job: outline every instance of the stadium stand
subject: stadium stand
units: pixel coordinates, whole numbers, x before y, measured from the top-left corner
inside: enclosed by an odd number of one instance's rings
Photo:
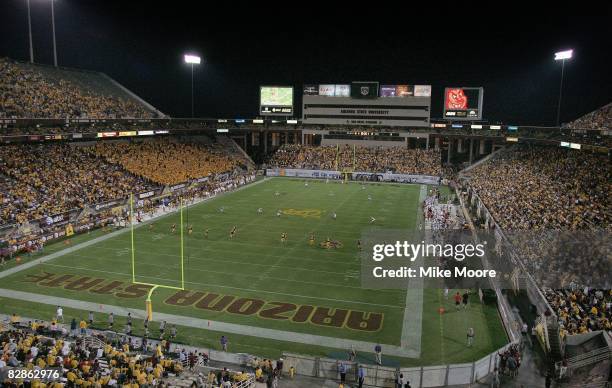
[[[470,183],[476,190],[500,225],[505,230],[528,229],[556,229],[573,230],[597,227],[610,228],[612,220],[612,204],[609,194],[612,188],[610,171],[607,156],[550,147],[537,147],[521,146],[500,154],[470,171]]]
[[[109,340],[84,342],[82,338],[74,338],[58,330],[52,329],[57,325],[37,321],[28,326],[18,325],[0,334],[0,342],[3,346],[1,359],[9,366],[32,368],[61,368],[61,382],[67,386],[91,387],[102,386],[123,386],[127,384],[135,384],[134,386],[156,385],[168,376],[180,374],[183,370],[182,363],[164,357],[160,348],[153,353],[129,348],[129,343],[113,343]],[[32,387],[42,387],[41,382],[36,380],[32,382]]]
[[[127,171],[160,184],[171,185],[214,174],[229,172],[239,167],[248,168],[248,163],[244,157],[218,143],[209,144],[194,142],[189,143],[174,139],[165,138],[142,142],[97,143],[94,148],[97,155],[111,162],[123,166]]]
[[[134,190],[143,191],[150,185],[145,179],[129,174],[118,165],[112,164],[95,155],[90,148],[63,144],[38,144],[34,145],[15,145],[0,147],[0,174],[11,181],[10,185],[5,186],[0,209],[2,223],[20,223],[60,213],[77,208],[81,208],[86,204],[98,203],[124,197]]]
[[[610,319],[612,312],[612,290],[593,289],[586,287],[584,289],[566,290],[554,290],[546,288],[544,292],[551,306],[555,311],[562,325],[562,335],[567,335],[580,334],[593,331],[602,330],[612,331]]]
[[[484,163],[471,170],[466,176],[470,185],[478,194],[497,222],[512,242],[527,270],[541,288],[546,299],[558,318],[562,335],[569,335],[601,330],[611,330],[610,319],[612,315],[612,296],[609,285],[609,265],[606,260],[607,238],[612,222],[612,209],[609,195],[611,184],[608,156],[554,147],[520,145],[500,152]]]
[[[0,193],[0,224],[22,223],[43,218],[75,209],[81,209],[88,204],[96,204],[127,197],[131,193],[142,192],[157,186],[181,183],[213,174],[229,173],[249,169],[249,163],[242,155],[215,142],[206,144],[198,142],[187,143],[172,139],[156,139],[149,142],[134,143],[130,142],[99,143],[85,146],[62,144],[13,145],[0,147],[0,180],[3,184]]]
[[[153,111],[101,73],[83,71],[28,64],[0,57],[0,117],[17,118],[21,117],[36,118],[149,118],[156,116]]]
[[[612,102],[575,120],[564,125],[566,127],[572,128],[587,129],[608,129],[608,130],[612,128]]]
[[[440,161],[440,152],[435,150],[408,149],[404,147],[372,147],[358,146],[354,149],[350,146],[323,146],[317,147],[297,145],[284,145],[273,154],[268,163],[269,167],[332,170],[336,169],[351,168],[355,171],[376,172],[392,171],[397,173],[431,175],[438,176],[442,173]]]
[[[279,371],[270,360],[254,358],[251,366],[254,372],[236,371],[222,365],[210,366],[210,357],[206,350],[194,348],[185,348],[182,344],[174,343],[167,339],[157,340],[142,337],[130,336],[110,331],[101,331],[90,327],[73,329],[67,324],[61,324],[55,321],[28,320],[14,314],[4,322],[0,322],[0,370],[4,366],[35,368],[57,368],[60,374],[57,382],[58,386],[99,387],[131,386],[136,387],[187,387],[194,386],[206,388],[230,387],[235,388],[245,388],[253,386],[256,375],[262,382],[264,378],[278,379]],[[38,380],[26,380],[22,381],[32,387],[45,387],[44,383]],[[50,382],[47,387],[57,386]],[[82,325],[74,322],[76,327]]]

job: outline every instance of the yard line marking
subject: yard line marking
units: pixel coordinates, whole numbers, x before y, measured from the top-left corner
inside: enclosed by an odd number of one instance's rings
[[[265,279],[270,279],[283,280],[278,278],[270,277],[267,275],[273,270],[269,269],[268,271],[264,272],[258,281],[261,281]],[[352,195],[348,195],[339,205],[335,206],[332,212],[334,212],[342,207],[348,200],[348,199],[353,197],[354,193]],[[289,281],[300,282],[306,284],[317,284],[329,287],[329,283],[305,282],[293,280]],[[350,288],[355,289],[362,289],[361,287],[338,285],[334,284],[334,287]],[[279,257],[275,264],[278,265],[288,257],[288,255]],[[319,226],[326,220],[323,218],[315,225]],[[305,242],[308,236],[303,236],[303,238],[299,240]],[[290,252],[296,251],[297,246],[291,249]],[[253,283],[253,287],[257,286],[257,281]],[[288,281],[287,279],[283,281]]]
[[[244,288],[223,285],[219,284],[185,281],[185,283],[206,286],[211,286],[215,287],[233,289],[241,291],[279,295],[309,299],[318,300],[322,300],[355,304],[359,304],[373,306],[377,306],[393,308],[402,308],[404,306],[375,303],[329,298],[287,293]],[[131,278],[131,274],[125,273],[79,267],[47,263],[44,264],[48,266],[64,268],[76,269],[93,272],[105,273],[125,276],[129,281]],[[154,277],[147,277],[152,279],[168,281],[175,281],[177,280]]]
[[[83,248],[97,244],[113,237],[119,236],[130,231],[130,228],[126,227],[88,241],[83,242],[65,249],[53,253],[32,261],[0,272],[0,279],[28,269],[40,264],[79,250]],[[193,204],[195,205],[214,200],[228,194],[237,192],[254,186],[269,180],[266,176],[264,179],[248,183],[232,191],[226,192],[200,200]],[[177,209],[165,213],[159,214],[148,220],[138,225],[133,226],[135,229],[139,228],[150,223],[152,219],[163,219],[175,213],[179,213]]]
[[[261,275],[253,275],[246,273],[241,273],[218,271],[207,269],[206,270],[189,267],[190,270],[223,275],[229,275],[250,278],[256,278],[261,280]],[[263,278],[279,281],[298,283],[309,285],[322,286],[332,286],[328,283],[307,281],[303,280],[290,279],[279,277],[269,277],[267,276]],[[339,284],[333,284],[333,287],[353,289],[364,290],[376,290],[377,293],[390,293],[395,294],[397,290],[386,290],[361,288],[361,286],[355,286]],[[100,259],[100,257],[74,253],[69,257],[73,257],[87,259]],[[147,266],[166,268],[179,268],[179,266],[171,265],[165,265],[150,263],[146,263]],[[108,262],[126,263],[126,260],[119,260],[109,257],[102,258]],[[136,274],[137,276],[151,278],[153,277]],[[140,263],[140,265],[145,265],[144,263]],[[340,274],[344,276],[344,273]]]

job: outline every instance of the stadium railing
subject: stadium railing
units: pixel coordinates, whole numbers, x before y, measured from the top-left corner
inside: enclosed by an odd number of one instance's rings
[[[507,300],[502,293],[500,281],[496,278],[488,278],[489,282],[497,297],[497,304],[499,313],[511,343],[518,343],[521,341],[522,337],[520,330],[520,325],[518,325],[514,314],[512,308]],[[465,217],[470,223],[473,231],[474,227],[469,216],[469,212],[466,207],[462,196],[457,187],[455,187],[455,194],[459,201],[461,208],[464,213]],[[482,257],[484,268],[491,268],[491,265],[487,261],[486,255]],[[476,232],[473,237],[477,238]]]
[[[514,245],[506,236],[502,229],[496,221],[478,194],[469,184],[466,179],[462,181],[463,185],[467,188],[468,192],[472,199],[472,203],[476,206],[479,212],[484,214],[483,218],[487,220],[486,224],[492,225],[497,237],[504,246],[509,249],[507,251],[513,262],[519,264],[520,274],[520,278],[525,281],[519,284],[524,284],[525,290],[531,302],[538,309],[538,314],[542,314],[548,311],[553,317],[557,317],[555,313],[548,301],[520,258],[519,253]]]
[[[365,374],[364,385],[370,387],[391,387],[396,377],[402,374],[405,381],[409,381],[412,388],[439,387],[478,383],[484,380],[499,367],[499,356],[515,344],[510,343],[472,363],[468,363],[402,368],[398,368],[337,360],[283,352],[283,372],[287,374],[292,366],[295,370],[296,374],[311,377],[339,380],[340,376],[338,366],[341,361],[347,368],[346,382],[353,383],[357,381],[359,367],[363,367]]]

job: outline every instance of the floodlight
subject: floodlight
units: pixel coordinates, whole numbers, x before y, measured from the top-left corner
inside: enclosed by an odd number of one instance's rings
[[[201,59],[199,56],[186,54],[185,56],[184,54],[184,59],[185,63],[192,64],[199,64],[201,63]]]
[[[564,60],[572,58],[573,50],[569,50],[562,51],[555,53],[555,60]]]

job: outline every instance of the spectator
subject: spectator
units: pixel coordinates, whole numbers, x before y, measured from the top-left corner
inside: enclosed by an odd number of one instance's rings
[[[378,365],[382,365],[382,348],[380,344],[376,344],[374,349],[376,358],[376,362]]]

